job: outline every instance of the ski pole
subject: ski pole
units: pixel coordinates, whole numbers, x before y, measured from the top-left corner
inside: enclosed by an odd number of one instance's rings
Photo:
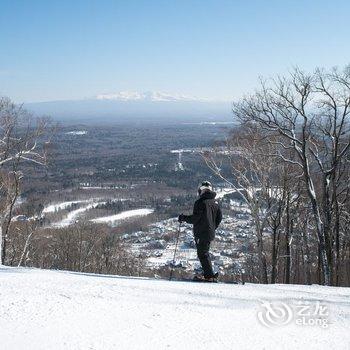
[[[175,247],[174,251],[173,262],[171,268],[169,279],[169,282],[172,278],[173,272],[174,270],[176,255],[178,243],[181,230],[181,221],[179,224],[177,235]]]

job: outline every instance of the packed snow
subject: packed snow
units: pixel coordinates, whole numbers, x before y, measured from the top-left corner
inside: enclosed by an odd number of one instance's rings
[[[143,209],[128,210],[111,216],[107,216],[89,220],[95,223],[105,223],[114,226],[118,224],[118,222],[134,217],[146,216],[154,212],[154,210],[145,208]]]
[[[63,271],[54,271],[25,268],[15,268],[0,266],[0,329],[1,349],[22,350],[32,350],[91,349],[98,350],[121,349],[223,349],[264,349],[268,350],[285,349],[327,350],[331,349],[344,350],[350,347],[350,288],[291,285],[254,285],[212,284],[171,281],[141,278],[87,274]],[[268,325],[264,312],[266,305],[276,311],[278,305],[294,311],[278,325],[275,321]],[[302,305],[304,309],[317,310],[317,316],[308,317],[305,322],[297,322],[301,318],[295,310],[296,305]],[[321,316],[325,323],[309,322]]]

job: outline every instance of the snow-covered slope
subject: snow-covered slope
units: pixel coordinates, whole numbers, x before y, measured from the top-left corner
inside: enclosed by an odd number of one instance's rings
[[[131,218],[136,217],[146,216],[154,212],[154,210],[152,209],[136,209],[132,210],[128,210],[114,215],[102,217],[90,220],[91,221],[95,223],[106,223],[111,225],[112,226],[116,226],[118,222]]]
[[[0,348],[4,350],[31,349],[39,350],[76,349],[231,349],[338,349],[350,349],[350,289],[315,286],[277,285],[252,285],[206,284],[98,275],[59,271],[50,271],[37,269],[0,267]],[[295,321],[298,316],[294,314],[287,325],[273,325],[266,322],[270,318],[263,314],[262,301],[270,302],[274,305],[279,302],[288,308],[299,302],[312,308],[316,305],[326,307],[329,314],[326,318],[329,325],[324,328],[318,325],[296,325]],[[259,314],[266,321],[265,327],[258,318]]]

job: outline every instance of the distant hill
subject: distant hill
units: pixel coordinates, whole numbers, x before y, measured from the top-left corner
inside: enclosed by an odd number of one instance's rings
[[[232,121],[231,104],[229,101],[216,101],[191,97],[183,95],[171,95],[159,92],[119,92],[114,94],[101,94],[91,99],[77,100],[54,101],[34,103],[28,103],[24,106],[32,112],[39,115],[49,115],[54,119],[59,121],[73,123],[79,122],[94,123],[108,123],[112,122],[119,123],[142,122],[194,122]]]

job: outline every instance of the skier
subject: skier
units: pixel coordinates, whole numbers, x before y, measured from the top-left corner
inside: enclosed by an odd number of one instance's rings
[[[197,255],[203,270],[203,275],[198,275],[193,278],[197,281],[212,282],[217,282],[218,273],[214,274],[209,253],[210,245],[215,237],[215,231],[219,225],[222,219],[222,212],[216,199],[215,201],[216,194],[213,190],[212,184],[208,181],[203,181],[198,189],[199,199],[194,203],[193,214],[191,215],[185,215],[183,214],[179,215],[178,219],[180,223],[184,221],[190,224],[193,224],[193,230],[197,251]]]

